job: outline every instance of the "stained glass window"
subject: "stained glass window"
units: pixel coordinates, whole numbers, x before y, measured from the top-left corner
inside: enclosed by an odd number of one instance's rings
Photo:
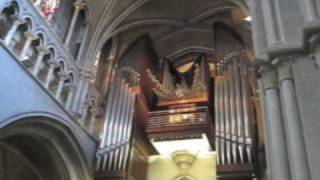
[[[53,16],[60,4],[62,0],[33,0],[33,4],[40,10],[42,14],[45,18],[46,19],[50,21],[51,20]]]

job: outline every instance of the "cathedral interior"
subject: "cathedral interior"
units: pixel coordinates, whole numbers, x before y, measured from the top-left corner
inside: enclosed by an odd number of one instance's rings
[[[0,180],[299,180],[320,180],[320,119],[320,0],[0,0]]]

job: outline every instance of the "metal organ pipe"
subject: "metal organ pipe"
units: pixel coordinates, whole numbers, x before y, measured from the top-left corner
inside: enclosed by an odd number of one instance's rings
[[[215,92],[214,90],[215,96],[214,95],[215,105],[215,142],[216,150],[218,154],[217,159],[217,164],[220,164],[220,131],[220,109],[219,105],[220,89],[220,77],[218,76],[216,76],[215,81]]]
[[[122,130],[123,130],[121,134],[121,141],[120,143],[122,144],[120,148],[119,149],[119,163],[117,165],[119,166],[117,167],[120,171],[121,170],[123,162],[124,152],[125,143],[126,145],[128,142],[126,138],[127,128],[129,124],[128,125],[129,119],[129,114],[132,110],[130,104],[131,93],[129,87],[130,86],[128,86],[126,94],[126,101],[124,113],[123,119],[124,117],[124,125]]]
[[[115,96],[114,99],[112,107],[110,111],[110,122],[107,129],[108,129],[107,133],[108,133],[105,147],[110,148],[111,146],[111,140],[113,131],[113,127],[116,119],[115,120],[115,115],[118,107],[120,95],[120,91],[121,87],[122,84],[119,83],[120,79],[120,77],[117,77],[115,82],[117,85],[116,91],[114,95]],[[107,159],[111,160],[110,159],[110,155],[108,154],[109,155],[105,157],[103,164],[103,169],[107,168],[106,167]]]
[[[129,123],[127,127],[126,135],[126,139],[128,142],[125,147],[124,154],[124,159],[122,169],[125,169],[127,165],[127,160],[129,156],[130,144],[131,143],[129,143],[132,130],[133,125],[134,109],[135,99],[136,95],[134,93],[130,93],[130,101],[129,103],[131,111],[130,110],[129,117]]]
[[[231,124],[231,140],[233,163],[237,163],[237,141],[237,136],[236,132],[237,128],[236,116],[236,112],[235,95],[235,88],[234,75],[235,77],[234,71],[234,67],[235,63],[231,58],[231,62],[229,66],[229,75],[230,81],[229,79],[230,99],[230,106]]]
[[[230,164],[231,162],[231,154],[230,129],[230,107],[229,98],[230,100],[229,93],[229,78],[228,69],[228,65],[226,62],[225,66],[224,77],[225,75],[224,84],[224,95],[225,119],[225,135],[226,149],[226,153],[227,163]]]
[[[224,127],[225,123],[224,108],[225,110],[224,103],[224,85],[223,81],[225,80],[225,77],[223,77],[221,78],[220,95],[219,99],[220,105],[220,138],[220,150],[221,154],[220,161],[221,159],[221,164],[225,164],[225,125]]]
[[[119,124],[118,131],[116,134],[115,141],[117,146],[121,146],[122,144],[122,138],[124,126],[125,120],[126,111],[127,107],[128,95],[129,91],[128,91],[129,86],[128,84],[124,82],[125,83],[124,87],[124,91],[122,95],[120,95],[124,98],[122,100],[121,109],[118,111],[120,112],[120,116],[118,120]],[[115,149],[114,164],[113,169],[117,169],[118,161],[119,159],[120,147]]]
[[[239,61],[241,61],[237,58],[235,59],[236,65],[234,68],[235,76],[235,89],[236,93],[235,94],[237,118],[237,131],[238,149],[240,157],[241,163],[244,163],[244,131],[243,114],[243,110],[241,98],[242,98],[241,93],[241,81],[240,77],[241,75],[239,71]]]
[[[110,134],[110,124],[114,123],[113,122],[113,114],[115,110],[115,104],[118,100],[118,94],[119,90],[118,90],[120,86],[117,82],[118,78],[117,78],[113,85],[112,93],[108,96],[111,96],[111,99],[109,100],[110,104],[108,104],[107,108],[105,118],[105,127],[104,133],[105,135],[103,141],[103,149],[109,148],[109,146],[110,146],[108,141]],[[101,168],[103,170],[105,169],[107,160],[107,154],[104,154],[103,160]]]
[[[243,61],[240,61],[241,82],[242,96],[243,113],[244,127],[244,133],[245,137],[244,141],[246,148],[247,157],[250,164],[252,161],[252,137],[251,133],[250,116],[250,109],[249,102],[250,104],[249,95],[247,69]]]
[[[218,156],[217,161],[218,164],[234,164],[253,163],[253,134],[251,120],[253,118],[251,112],[252,112],[250,100],[250,90],[248,80],[247,67],[243,59],[241,59],[241,54],[233,54],[224,59],[218,66],[218,74],[215,83],[215,122],[216,148]]]
[[[119,102],[116,109],[115,113],[113,126],[110,125],[111,129],[112,128],[110,132],[110,137],[111,141],[110,142],[111,147],[115,148],[117,146],[117,142],[116,142],[119,131],[120,117],[123,104],[123,97],[125,86],[125,82],[122,78],[120,81],[120,87]],[[114,161],[113,162],[115,152],[113,151],[111,151],[109,155],[110,159],[109,158],[108,169],[112,169],[112,164]]]

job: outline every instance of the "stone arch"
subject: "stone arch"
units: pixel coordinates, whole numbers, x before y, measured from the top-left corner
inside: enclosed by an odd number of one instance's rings
[[[80,142],[76,134],[67,125],[56,119],[44,116],[35,116],[29,117],[30,116],[12,120],[13,121],[2,128],[0,135],[0,143],[4,144],[8,146],[23,157],[34,169],[39,174],[46,180],[56,179],[63,180],[85,180],[90,179],[90,171],[79,142]],[[29,177],[23,177],[27,179]]]

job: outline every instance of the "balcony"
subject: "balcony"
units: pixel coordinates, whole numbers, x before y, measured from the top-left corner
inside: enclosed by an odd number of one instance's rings
[[[149,113],[149,117],[146,130],[150,136],[154,136],[167,133],[169,134],[173,133],[176,134],[183,133],[181,134],[190,133],[197,133],[195,132],[204,133],[208,133],[212,132],[212,126],[211,119],[207,107],[197,107],[195,108],[187,108],[180,110],[172,110],[154,111]]]

